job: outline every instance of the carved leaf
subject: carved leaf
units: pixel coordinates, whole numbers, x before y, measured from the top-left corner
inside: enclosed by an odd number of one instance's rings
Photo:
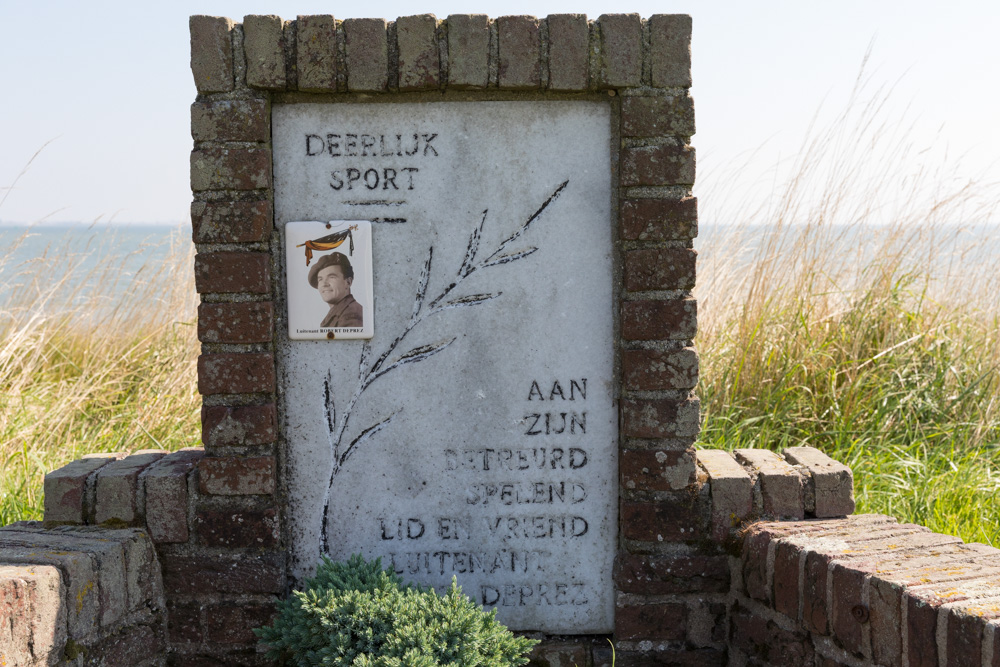
[[[336,418],[336,413],[332,388],[332,375],[329,370],[324,381],[324,413],[329,436],[332,437],[335,430]]]
[[[494,299],[502,295],[501,291],[496,293],[476,294],[464,296],[447,302],[437,310],[443,310],[445,309],[478,305]]]
[[[483,211],[481,220],[478,226],[472,231],[464,260],[459,270],[458,275],[463,278],[469,275],[474,269],[474,263],[486,217],[489,209]]]
[[[380,422],[362,431],[350,444],[344,452],[338,463],[341,467],[353,452],[355,448],[378,433],[381,430],[386,427],[397,413],[394,413]]]
[[[411,318],[415,320],[425,299],[430,274],[433,251],[433,245],[429,249],[427,260],[425,262],[418,281],[418,285]]]
[[[521,259],[530,255],[537,251],[538,247],[531,247],[499,256],[484,265],[483,268],[509,263]]]
[[[359,378],[363,378],[368,368],[368,364],[371,353],[371,344],[370,339],[366,339],[363,344],[359,365]]]
[[[508,245],[518,239],[540,215],[544,212],[547,207],[557,199],[568,184],[568,180],[560,184],[555,190],[537,210],[512,234],[499,245],[497,249],[486,261],[492,260],[502,253]]]
[[[372,378],[369,384],[379,377],[403,365],[420,362],[442,351],[457,339],[453,338],[452,339],[422,346],[412,349],[406,353],[395,359],[385,368]]]

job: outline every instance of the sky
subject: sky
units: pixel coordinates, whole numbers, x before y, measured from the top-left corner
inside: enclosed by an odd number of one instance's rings
[[[519,14],[586,13],[591,19],[608,12],[685,13],[693,15],[693,85],[698,131],[692,141],[698,152],[700,185],[739,164],[741,187],[763,201],[770,193],[755,185],[767,167],[796,154],[810,125],[826,122],[847,104],[865,58],[866,91],[886,91],[881,115],[904,129],[911,147],[899,169],[933,171],[946,163],[951,177],[1000,183],[1000,87],[995,84],[1000,65],[1000,2],[992,0],[941,2],[884,0],[843,0],[837,3],[729,0],[609,2],[605,0],[432,0],[422,3],[370,0],[364,3],[292,2],[173,1],[165,3],[0,0],[0,72],[5,83],[0,107],[0,221],[21,223],[52,222],[182,223],[188,220],[189,107],[196,94],[189,68],[188,15],[223,15],[239,20],[246,14],[277,14],[289,20],[299,14],[332,13],[339,19],[369,16],[388,18],[430,11],[442,19],[453,13]],[[713,196],[724,197],[727,189],[716,179]]]

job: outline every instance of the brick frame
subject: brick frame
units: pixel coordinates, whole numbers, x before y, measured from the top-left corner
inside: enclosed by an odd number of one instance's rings
[[[620,410],[620,491],[615,642],[627,654],[639,651],[643,642],[654,641],[663,657],[694,650],[705,659],[716,649],[692,646],[684,630],[688,617],[712,610],[623,583],[622,569],[659,567],[666,554],[696,556],[707,529],[693,447],[698,433],[697,358],[693,346],[698,311],[690,292],[695,279],[696,200],[690,195],[696,169],[689,140],[695,129],[690,88],[690,16],[611,14],[592,21],[575,14],[545,17],[454,15],[441,22],[431,15],[338,21],[330,15],[302,16],[287,22],[276,16],[246,16],[241,25],[223,17],[191,17],[191,66],[199,96],[192,106],[191,188],[196,287],[200,295],[198,385],[203,397],[202,422],[206,456],[198,462],[198,493],[193,494],[194,542],[164,564],[167,571],[181,567],[195,554],[221,561],[248,556],[269,565],[269,578],[284,570],[284,497],[280,385],[274,345],[283,317],[275,252],[279,239],[273,223],[270,121],[271,104],[310,101],[361,101],[606,99],[612,110],[616,263],[615,292],[619,310],[615,349]],[[281,593],[271,585],[260,590],[221,592],[215,608],[236,625],[259,621]],[[540,658],[609,665],[610,653],[593,637],[550,639],[537,651]],[[248,655],[247,636],[226,634],[219,625],[216,654]],[[198,617],[203,634],[219,623]],[[177,614],[198,602],[185,598]],[[670,617],[666,635],[660,625]]]

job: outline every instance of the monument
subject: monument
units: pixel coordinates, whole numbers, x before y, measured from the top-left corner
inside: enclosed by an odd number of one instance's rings
[[[192,18],[192,65],[200,96],[193,109],[192,189],[202,329],[223,334],[204,341],[198,386],[205,397],[205,444],[210,456],[242,467],[274,464],[275,490],[218,500],[247,522],[273,526],[267,549],[280,551],[287,586],[303,582],[321,557],[376,556],[407,580],[443,588],[455,576],[465,592],[515,630],[582,638],[565,650],[593,662],[590,637],[615,633],[638,641],[646,630],[630,630],[650,608],[642,595],[623,591],[615,568],[645,562],[694,535],[700,520],[685,509],[696,474],[693,446],[697,431],[694,277],[694,163],[688,17],[620,15],[589,21],[583,15],[403,17],[396,20],[247,16],[241,25],[213,17]]]

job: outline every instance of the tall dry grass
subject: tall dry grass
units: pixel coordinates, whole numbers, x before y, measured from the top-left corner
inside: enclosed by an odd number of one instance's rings
[[[95,230],[89,247],[53,245],[43,254],[13,267],[19,246],[28,239],[23,235],[0,255],[6,285],[0,304],[0,523],[41,516],[43,474],[87,453],[157,448],[172,449],[197,444],[199,402],[194,381],[198,347],[195,329],[196,297],[191,273],[193,248],[178,238],[161,258],[129,276],[125,271],[127,252],[124,246],[108,260],[107,247],[117,247],[113,232]]]
[[[956,164],[922,169],[918,147],[910,144],[907,126],[884,118],[885,90],[869,92],[860,82],[845,110],[826,129],[812,129],[795,161],[785,166],[765,206],[750,210],[727,196],[725,173],[701,187],[702,219],[732,223],[714,228],[700,249],[698,289],[700,325],[697,343],[702,356],[703,446],[780,448],[808,443],[853,467],[860,511],[883,512],[970,540],[1000,543],[1000,334],[1000,225],[997,206],[1000,196],[998,184],[956,179]]]
[[[797,157],[773,171],[751,163],[703,177],[699,190],[705,231],[699,262],[700,329],[697,342],[702,356],[703,447],[781,447],[806,444],[821,448],[854,468],[859,510],[883,512],[973,540],[1000,543],[1000,307],[1000,231],[981,223],[997,222],[998,185],[957,179],[954,163],[924,168],[905,124],[887,118],[883,106],[888,92],[859,85],[842,114],[826,127],[810,131]],[[24,286],[0,298],[0,524],[40,515],[42,475],[83,453],[159,447],[171,449],[194,444],[199,434],[191,244],[180,244],[169,261],[149,267],[122,291],[119,261],[92,269],[80,288],[73,279],[86,263],[57,250],[21,269]],[[760,206],[745,205],[731,187],[746,170],[756,171],[770,194]]]

